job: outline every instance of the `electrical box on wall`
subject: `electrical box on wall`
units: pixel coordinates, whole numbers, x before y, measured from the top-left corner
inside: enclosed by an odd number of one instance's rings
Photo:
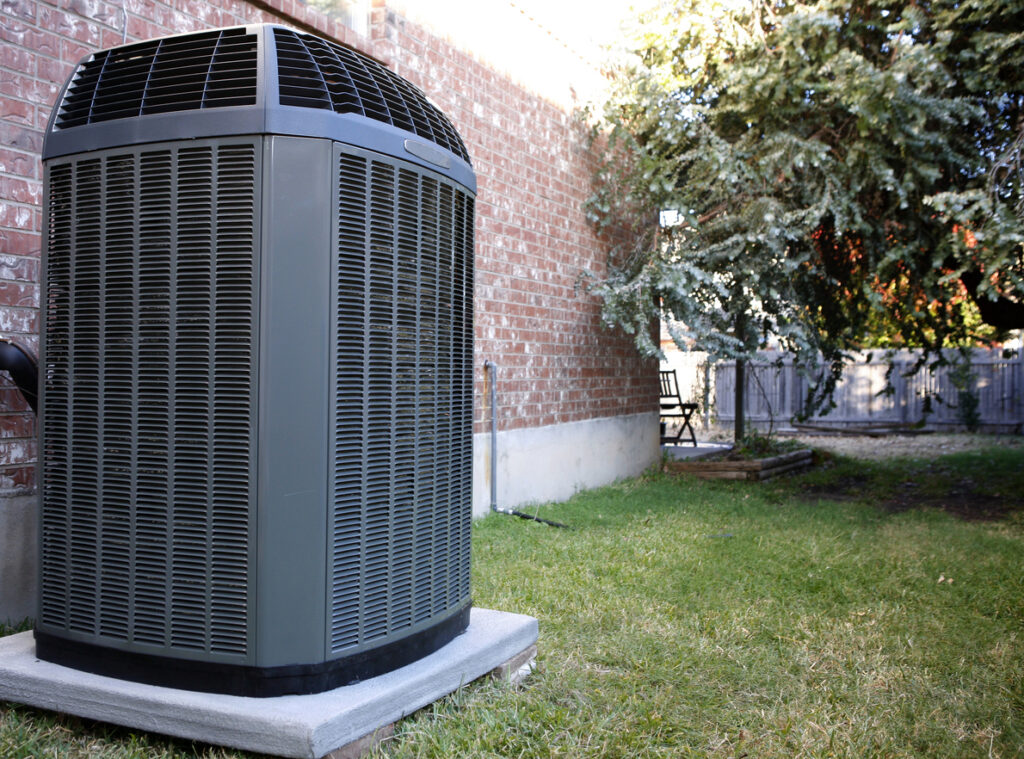
[[[448,119],[416,88],[363,54],[281,26],[258,25],[175,36],[97,52],[80,63],[58,100],[44,141],[44,260],[40,450],[40,585],[36,637],[38,657],[86,670],[161,685],[254,696],[317,692],[394,669],[444,645],[468,625],[472,454],[473,234],[476,180],[464,144]]]

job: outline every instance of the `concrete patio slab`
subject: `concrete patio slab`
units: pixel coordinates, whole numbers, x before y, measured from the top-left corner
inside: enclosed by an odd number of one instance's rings
[[[678,460],[692,460],[704,458],[715,454],[728,452],[733,446],[731,443],[720,443],[702,442],[695,447],[691,445],[662,445],[662,451],[672,458]]]
[[[0,638],[0,699],[163,734],[284,757],[318,759],[370,735],[509,662],[522,669],[519,657],[537,643],[538,623],[533,617],[485,609],[473,609],[467,631],[433,654],[383,676],[318,694],[267,698],[252,698],[186,691],[119,680],[83,672],[36,659],[32,632]]]

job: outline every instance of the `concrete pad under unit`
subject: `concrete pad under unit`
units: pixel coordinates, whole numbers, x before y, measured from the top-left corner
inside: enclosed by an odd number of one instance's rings
[[[468,630],[438,651],[404,667],[372,679],[319,694],[254,698],[194,692],[141,684],[83,672],[36,659],[32,632],[0,638],[0,699],[157,733],[279,756],[318,759],[375,732],[515,659],[533,647],[539,634],[536,618],[486,609],[472,609]]]

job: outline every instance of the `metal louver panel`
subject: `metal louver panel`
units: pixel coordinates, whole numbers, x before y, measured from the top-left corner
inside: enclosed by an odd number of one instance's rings
[[[41,487],[42,531],[40,625],[169,655],[190,650],[228,661],[248,655],[250,646],[250,562],[256,327],[256,210],[260,155],[253,140],[220,140],[104,151],[47,165],[48,186]]]
[[[255,104],[257,83],[257,34],[247,34],[243,27],[160,39],[99,52],[80,65],[67,90],[56,120],[56,128],[62,129],[111,120],[159,113]]]
[[[408,131],[447,149],[469,164],[470,159],[463,141],[447,117],[431,103],[421,91],[371,58],[337,44],[310,35],[281,28],[275,28],[280,98],[281,105],[326,109],[341,113],[355,113]]]
[[[336,364],[333,421],[333,519],[332,523],[330,645],[333,653],[414,631],[469,600],[469,525],[471,516],[473,199],[457,185],[428,172],[339,148]]]

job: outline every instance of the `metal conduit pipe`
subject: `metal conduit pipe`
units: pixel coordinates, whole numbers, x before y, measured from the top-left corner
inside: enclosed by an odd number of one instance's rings
[[[495,512],[535,521],[555,527],[566,529],[571,529],[567,525],[545,519],[513,509],[499,508],[497,501],[497,432],[498,424],[497,401],[497,381],[498,367],[493,361],[487,360],[484,365],[488,375],[490,411],[490,436],[491,440],[490,459],[490,509]]]
[[[484,367],[488,373],[489,401],[491,417],[490,423],[490,507],[492,511],[500,512],[497,503],[497,397],[496,389],[497,377],[497,366],[493,361],[487,360]]]

